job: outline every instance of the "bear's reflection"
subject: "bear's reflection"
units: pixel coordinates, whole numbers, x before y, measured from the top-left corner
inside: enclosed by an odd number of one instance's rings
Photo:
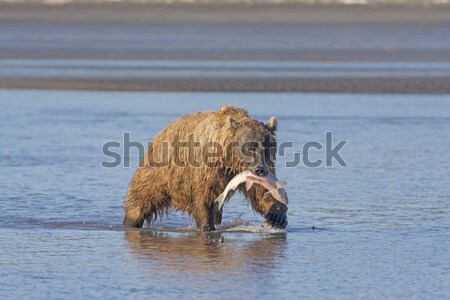
[[[276,258],[282,257],[286,243],[286,234],[280,234],[263,236],[259,235],[247,235],[247,233],[229,233],[223,234],[219,232],[172,233],[158,232],[147,230],[131,230],[125,231],[125,239],[132,255],[139,259],[141,264],[148,264],[155,267],[181,272],[231,272],[251,272],[255,268],[271,269],[275,267]]]

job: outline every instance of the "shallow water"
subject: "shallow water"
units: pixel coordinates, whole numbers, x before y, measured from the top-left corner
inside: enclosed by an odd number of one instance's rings
[[[206,299],[234,298],[357,299],[442,299],[450,296],[450,189],[448,182],[450,171],[450,95],[349,95],[327,94],[124,93],[41,91],[4,91],[0,92],[0,212],[0,299],[63,299],[86,298],[139,299],[178,297]],[[137,164],[137,152],[130,167],[102,168],[102,145],[109,140],[123,141],[123,132],[131,132],[131,139],[145,143],[171,120],[188,112],[216,108],[224,103],[235,103],[247,108],[254,117],[264,121],[274,114],[280,119],[279,141],[293,141],[297,151],[308,141],[325,142],[325,131],[333,131],[334,141],[349,140],[340,153],[349,166],[308,168],[303,165],[293,168],[284,168],[285,162],[291,159],[292,150],[278,160],[278,176],[288,182],[289,206],[289,226],[286,232],[278,232],[263,226],[261,217],[255,215],[241,197],[235,196],[225,205],[224,226],[217,233],[199,234],[192,226],[192,222],[186,215],[173,212],[149,228],[124,231],[121,225],[123,196]],[[320,150],[311,157],[325,159]]]

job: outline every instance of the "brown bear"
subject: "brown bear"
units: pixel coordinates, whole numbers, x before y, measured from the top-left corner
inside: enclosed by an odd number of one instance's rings
[[[150,224],[159,216],[161,217],[170,208],[189,213],[194,219],[199,230],[204,231],[215,230],[215,225],[221,224],[222,212],[214,201],[223,191],[230,180],[239,173],[248,169],[260,176],[265,176],[268,171],[275,173],[276,140],[277,120],[272,116],[266,124],[250,117],[245,109],[233,106],[225,106],[217,111],[191,113],[177,119],[160,131],[149,144],[147,151],[129,185],[124,204],[125,213],[124,226],[142,227],[145,220]],[[267,224],[275,228],[285,228],[287,224],[287,206],[277,201],[271,196],[267,196],[265,189],[259,185],[254,185],[247,191],[243,183],[237,188],[249,201],[253,209],[264,217]]]

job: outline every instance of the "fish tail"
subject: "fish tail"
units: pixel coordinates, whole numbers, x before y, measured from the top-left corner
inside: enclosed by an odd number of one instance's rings
[[[214,201],[215,202],[217,202],[219,206],[219,209],[221,209],[221,207],[222,207],[225,200],[225,193],[221,193]]]

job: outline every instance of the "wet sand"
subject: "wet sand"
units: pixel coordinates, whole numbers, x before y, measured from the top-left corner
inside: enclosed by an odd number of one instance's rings
[[[327,78],[319,79],[315,78],[301,79],[243,79],[239,78],[231,79],[202,79],[198,78],[186,79],[169,78],[142,80],[118,79],[110,80],[94,79],[82,79],[62,80],[57,78],[45,79],[0,79],[0,88],[21,89],[46,89],[69,90],[98,90],[121,91],[176,91],[229,92],[328,92],[363,93],[414,93],[445,94],[450,93],[450,77],[447,78],[398,78],[394,79],[386,78]]]
[[[450,63],[450,9],[449,5],[428,7],[416,6],[311,6],[296,4],[265,4],[253,5],[231,4],[118,4],[75,4],[56,6],[33,4],[0,4],[0,62],[10,62],[13,66],[0,73],[0,88],[119,90],[196,91],[282,91],[382,93],[450,93],[450,69],[440,70],[436,76],[436,69],[401,75],[394,69],[375,75],[376,63],[398,63]],[[273,76],[262,76],[256,71],[253,76],[242,76],[239,69],[229,71],[228,76],[199,76],[196,71],[181,77],[179,67],[162,77],[157,71],[146,79],[129,72],[122,76],[104,77],[88,73],[78,76],[65,76],[77,70],[76,64],[61,70],[61,74],[35,76],[36,71],[16,70],[14,63],[21,60],[63,60],[69,63],[80,59],[94,61],[169,61],[174,63],[187,61],[300,62],[340,63],[371,62],[375,66],[363,77],[357,71],[339,76],[333,73],[314,76],[306,73],[301,76],[284,76],[282,70]]]
[[[130,3],[123,2],[98,4],[88,3],[73,3],[61,5],[44,5],[36,3],[0,3],[0,20],[5,21],[35,22],[88,23],[158,23],[162,22],[175,23],[189,22],[216,23],[284,23],[307,24],[357,23],[366,23],[370,22],[381,23],[435,23],[450,22],[450,4],[422,6],[424,5],[334,5],[330,4],[316,5],[311,5],[291,3],[241,3],[205,3],[177,3],[172,4],[152,3]]]

